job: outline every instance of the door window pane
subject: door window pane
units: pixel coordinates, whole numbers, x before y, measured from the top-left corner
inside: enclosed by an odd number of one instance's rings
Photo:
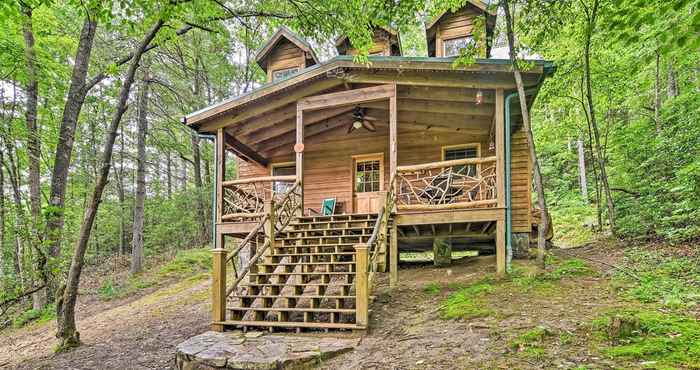
[[[380,160],[369,160],[367,161],[356,161],[355,178],[355,191],[359,193],[366,192],[377,192],[380,188]]]

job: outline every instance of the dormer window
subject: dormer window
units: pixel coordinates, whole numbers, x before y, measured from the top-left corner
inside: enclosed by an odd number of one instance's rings
[[[460,55],[462,49],[466,49],[475,44],[474,40],[470,35],[465,37],[461,37],[449,39],[443,41],[443,57],[455,57]]]
[[[299,71],[299,67],[292,67],[294,68],[289,68],[273,71],[272,76],[272,82],[276,82],[282,80],[283,80],[296,73]]]

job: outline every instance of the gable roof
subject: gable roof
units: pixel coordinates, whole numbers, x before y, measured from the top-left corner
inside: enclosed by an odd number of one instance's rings
[[[465,6],[470,5],[475,7],[484,12],[487,18],[495,20],[497,14],[495,10],[490,10],[487,5],[483,1],[479,0],[468,0],[466,5],[461,8],[467,7]],[[446,15],[453,12],[449,10],[446,10],[434,17],[430,22],[425,25],[426,33],[429,34],[431,29]]]
[[[403,54],[402,49],[400,35],[397,31],[392,28],[383,26],[377,26],[373,27],[373,32],[375,32],[379,29],[386,31],[391,36],[396,36],[398,45],[400,54]],[[337,51],[341,54],[341,47],[345,42],[349,42],[347,35],[343,34],[338,37],[335,41],[335,46]],[[350,47],[352,45],[347,45]]]
[[[267,71],[267,64],[265,61],[276,45],[279,42],[284,38],[309,55],[310,55],[316,65],[319,62],[317,56],[308,42],[286,27],[282,26],[260,50],[255,54],[255,59],[259,66],[265,71]]]
[[[287,79],[265,84],[256,89],[241,95],[233,97],[191,113],[182,118],[182,122],[196,130],[203,122],[208,121],[232,111],[242,109],[247,105],[271,96],[319,79],[329,78],[328,73],[337,68],[347,68],[365,71],[369,68],[381,70],[400,70],[405,72],[413,70],[440,71],[446,73],[460,74],[465,72],[478,73],[487,73],[491,75],[495,73],[503,73],[512,74],[511,63],[509,59],[477,59],[474,64],[455,69],[452,64],[456,58],[369,56],[371,66],[354,62],[352,56],[341,55],[303,70]],[[554,74],[555,67],[552,62],[541,60],[527,60],[534,65],[533,73],[542,76],[538,84],[542,82],[543,77]]]

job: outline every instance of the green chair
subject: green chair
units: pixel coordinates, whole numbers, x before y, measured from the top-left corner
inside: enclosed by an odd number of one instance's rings
[[[322,203],[320,211],[312,208],[308,208],[308,214],[311,215],[313,214],[318,215],[327,216],[335,214],[337,199],[335,198],[327,198],[322,201]]]

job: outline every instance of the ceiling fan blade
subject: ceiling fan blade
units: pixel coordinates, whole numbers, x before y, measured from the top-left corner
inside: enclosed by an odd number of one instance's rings
[[[364,127],[368,130],[372,132],[375,132],[376,130],[376,128],[372,122],[365,120],[362,121]]]
[[[364,116],[364,119],[370,121],[375,121],[379,119],[371,116]]]

